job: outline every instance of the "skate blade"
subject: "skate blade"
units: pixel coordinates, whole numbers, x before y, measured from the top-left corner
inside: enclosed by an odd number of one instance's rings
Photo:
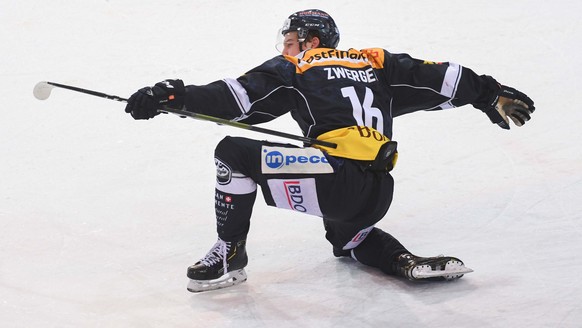
[[[469,268],[464,266],[461,262],[455,261],[449,261],[445,266],[445,270],[434,270],[428,265],[420,266],[415,269],[412,273],[413,277],[416,279],[441,278],[445,280],[452,280],[460,278],[465,274],[473,272],[473,270]]]
[[[219,278],[212,280],[190,280],[187,287],[188,291],[195,293],[214,290],[230,287],[244,282],[248,279],[246,273],[244,269],[239,269],[228,273],[224,275]]]

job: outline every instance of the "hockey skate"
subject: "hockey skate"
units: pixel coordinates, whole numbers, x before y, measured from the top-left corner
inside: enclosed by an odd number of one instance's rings
[[[225,288],[239,284],[247,280],[246,273],[244,269],[248,262],[248,259],[245,248],[246,240],[235,242],[225,242],[219,238],[216,243],[203,259],[188,268],[187,275],[190,280],[187,289],[191,292],[200,292]]]
[[[394,271],[399,275],[411,280],[418,280],[422,279],[435,280],[453,280],[461,278],[464,274],[473,272],[473,270],[464,266],[463,262],[457,258],[445,256],[429,257],[419,257],[406,253],[400,255],[394,265]]]

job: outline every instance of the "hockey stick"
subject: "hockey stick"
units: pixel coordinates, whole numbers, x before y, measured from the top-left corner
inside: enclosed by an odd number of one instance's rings
[[[174,114],[184,118],[187,117],[199,120],[209,121],[215,123],[272,135],[289,139],[301,141],[308,144],[315,144],[336,149],[337,144],[311,138],[263,128],[248,124],[237,122],[202,114],[165,107],[159,112]],[[103,98],[127,103],[128,99],[82,88],[46,81],[41,81],[34,86],[33,93],[36,99],[43,100],[49,99],[52,89],[56,87],[70,90],[95,96]]]
[[[104,94],[104,93],[94,91],[57,83],[53,82],[42,81],[36,84],[33,90],[33,94],[36,98],[40,100],[44,100],[48,99],[50,95],[53,88],[56,87],[70,90],[87,94],[99,97],[118,101],[123,102],[127,102],[127,99],[116,96]]]

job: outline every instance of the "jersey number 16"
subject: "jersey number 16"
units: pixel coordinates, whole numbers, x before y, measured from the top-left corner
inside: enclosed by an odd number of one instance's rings
[[[345,87],[341,89],[342,95],[350,100],[353,110],[353,116],[356,121],[357,125],[370,127],[375,129],[384,135],[383,127],[384,128],[382,112],[377,108],[372,106],[374,96],[372,90],[366,87],[365,94],[363,102],[361,103],[354,87],[350,86],[351,87]]]

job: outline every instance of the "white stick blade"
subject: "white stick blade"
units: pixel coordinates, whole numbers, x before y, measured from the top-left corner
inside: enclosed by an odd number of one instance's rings
[[[36,84],[33,90],[33,94],[37,99],[41,100],[45,100],[50,96],[51,92],[51,91],[54,87],[46,82],[44,81],[43,81]]]

